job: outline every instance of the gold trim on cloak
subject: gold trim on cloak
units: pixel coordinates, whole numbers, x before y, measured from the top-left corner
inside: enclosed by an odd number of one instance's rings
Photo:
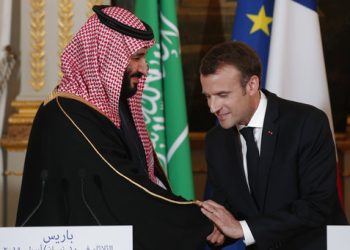
[[[95,146],[91,141],[80,128],[62,107],[57,97],[60,96],[64,96],[64,94],[67,98],[68,94],[68,93],[61,92],[57,93],[56,91],[56,100],[57,104],[63,113],[84,138],[100,158],[118,175],[139,188],[150,195],[159,199],[166,201],[170,203],[182,205],[199,205],[202,203],[199,201],[178,201],[162,196],[151,191],[120,172],[107,160],[104,157],[98,150]],[[78,100],[82,99],[71,94],[69,96],[70,96],[74,99]],[[52,98],[48,101],[53,100]]]

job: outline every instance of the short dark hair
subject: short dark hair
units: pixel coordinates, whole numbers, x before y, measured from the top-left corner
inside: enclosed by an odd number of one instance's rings
[[[216,45],[209,50],[202,59],[200,67],[200,74],[206,76],[211,74],[215,74],[218,70],[224,66],[229,65],[236,67],[242,74],[242,79],[241,84],[244,88],[251,76],[255,75],[258,76],[261,82],[261,73],[262,69],[261,62],[258,55],[254,50],[244,43],[236,41],[230,41],[222,43]]]

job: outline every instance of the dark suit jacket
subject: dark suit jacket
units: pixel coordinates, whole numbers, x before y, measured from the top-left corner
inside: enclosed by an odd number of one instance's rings
[[[325,113],[311,106],[281,99],[274,94],[264,91],[268,100],[266,113],[263,126],[261,148],[259,164],[259,174],[257,198],[257,206],[253,201],[248,188],[244,174],[240,140],[236,127],[229,129],[223,129],[219,125],[215,127],[207,134],[206,143],[206,155],[208,166],[208,176],[213,189],[213,199],[222,204],[239,220],[246,220],[256,242],[248,249],[313,249],[317,250],[326,249],[326,224],[347,224],[346,219],[339,203],[336,187],[336,167],[335,148],[328,120]]]

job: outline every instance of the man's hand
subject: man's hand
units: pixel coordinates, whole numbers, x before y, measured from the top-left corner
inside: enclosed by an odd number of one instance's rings
[[[212,233],[211,234],[207,236],[207,240],[212,244],[216,246],[219,246],[223,244],[225,240],[225,237],[219,230],[216,226],[217,225],[214,225],[214,229]]]
[[[225,207],[211,200],[208,200],[201,203],[201,210],[216,226],[218,231],[222,233],[226,236],[234,239],[238,239],[243,238],[243,230],[239,222],[234,217],[231,213],[227,211]],[[212,238],[216,240],[220,238],[214,227],[214,231],[206,238],[210,241],[208,238]]]

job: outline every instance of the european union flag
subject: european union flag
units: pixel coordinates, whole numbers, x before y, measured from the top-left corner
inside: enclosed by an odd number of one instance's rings
[[[273,9],[274,5],[274,0],[238,0],[236,14],[233,29],[232,35],[232,39],[244,42],[254,48],[259,55],[263,66],[262,75],[262,87],[265,88],[265,82],[267,65],[271,32],[272,24]]]

